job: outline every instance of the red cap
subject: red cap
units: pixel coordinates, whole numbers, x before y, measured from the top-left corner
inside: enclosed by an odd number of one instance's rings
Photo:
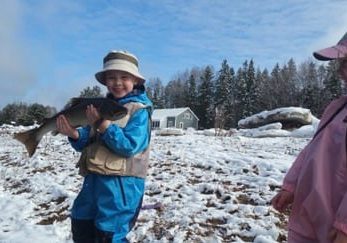
[[[314,52],[313,55],[316,59],[323,61],[327,61],[336,59],[343,58],[347,57],[347,32],[335,46],[330,47]]]

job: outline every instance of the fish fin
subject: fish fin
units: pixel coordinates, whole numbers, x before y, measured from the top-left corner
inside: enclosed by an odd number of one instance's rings
[[[59,113],[63,112],[64,110],[69,109],[81,103],[85,98],[78,97],[74,97],[70,99],[64,107]]]
[[[29,157],[33,157],[32,156],[35,152],[38,145],[41,139],[41,137],[37,137],[38,132],[39,128],[35,128],[28,131],[17,133],[14,134],[14,138],[24,144],[29,154]]]
[[[71,97],[69,104],[70,102],[70,106],[68,107],[72,107],[75,106],[79,104],[83,101],[87,99],[86,98],[78,97],[73,97],[72,99]]]
[[[45,119],[44,117],[40,123],[41,125],[48,122],[51,118],[47,118],[47,116]]]
[[[56,130],[54,130],[50,133],[54,136],[55,136],[59,134],[60,133]]]

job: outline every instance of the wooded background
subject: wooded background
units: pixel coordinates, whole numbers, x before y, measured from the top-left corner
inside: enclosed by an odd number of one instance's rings
[[[329,102],[345,93],[346,86],[339,78],[336,71],[338,63],[334,61],[329,62],[324,65],[311,60],[306,61],[298,65],[291,58],[287,63],[282,65],[276,64],[272,70],[256,68],[253,60],[246,60],[237,70],[228,64],[227,60],[223,60],[217,72],[211,64],[204,67],[194,67],[178,74],[165,85],[159,78],[150,78],[146,83],[147,92],[154,104],[154,108],[170,108],[189,107],[199,118],[199,128],[203,129],[215,127],[228,129],[236,127],[239,120],[253,114],[266,110],[271,110],[276,108],[294,106],[308,108],[318,119]],[[51,107],[40,104],[27,104],[23,102],[5,105],[0,112],[0,124],[9,123],[20,125],[29,125],[42,122],[44,118],[54,115],[57,111],[55,107]],[[87,87],[80,92],[80,97],[96,97],[105,96],[99,86]]]

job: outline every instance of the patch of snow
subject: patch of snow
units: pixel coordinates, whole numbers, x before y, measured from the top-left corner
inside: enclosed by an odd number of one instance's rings
[[[269,206],[269,202],[276,193],[287,170],[300,151],[308,142],[310,138],[289,136],[279,137],[246,137],[237,132],[229,137],[204,136],[201,131],[191,131],[180,136],[152,136],[151,156],[144,199],[144,205],[160,203],[164,206],[160,209],[141,210],[137,223],[127,238],[132,242],[277,242],[277,238],[286,239],[286,215],[281,215]],[[70,229],[69,210],[81,186],[83,178],[79,175],[75,165],[80,155],[73,150],[64,136],[47,134],[40,143],[34,156],[29,159],[23,145],[11,137],[15,131],[30,129],[26,127],[3,126],[0,129],[0,220],[0,242],[72,242]],[[282,129],[270,129],[256,132],[278,132]]]

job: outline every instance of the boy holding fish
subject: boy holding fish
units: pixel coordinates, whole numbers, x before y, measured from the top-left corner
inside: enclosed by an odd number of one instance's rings
[[[56,120],[57,131],[69,137],[70,144],[77,150],[82,152],[81,157],[78,163],[81,174],[85,176],[82,188],[74,202],[71,213],[73,242],[127,242],[126,235],[134,225],[140,209],[144,192],[146,175],[149,157],[150,129],[150,118],[152,110],[152,104],[146,95],[144,87],[145,78],[138,72],[138,60],[134,55],[123,51],[110,51],[103,60],[103,69],[94,76],[102,84],[106,86],[109,92],[107,97],[126,107],[128,111],[127,115],[115,121],[102,118],[98,109],[92,105],[88,105],[85,112],[89,125],[77,129],[72,126],[68,118],[62,114]]]

